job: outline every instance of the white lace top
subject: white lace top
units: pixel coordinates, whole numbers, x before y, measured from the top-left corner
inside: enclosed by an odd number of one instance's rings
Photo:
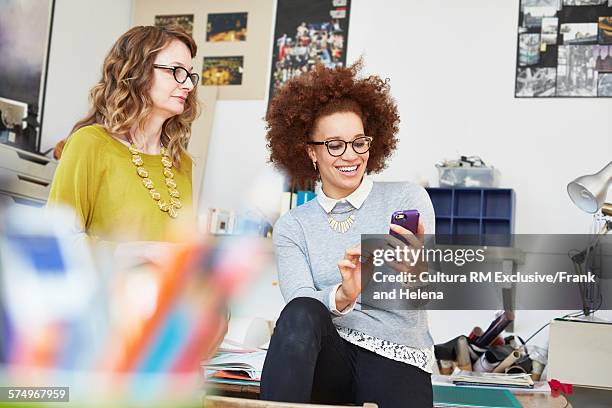
[[[431,374],[433,369],[433,365],[435,361],[434,350],[433,346],[424,349],[420,349],[398,344],[385,340],[379,339],[349,328],[345,328],[336,326],[338,333],[342,338],[351,343],[387,358],[415,366]]]

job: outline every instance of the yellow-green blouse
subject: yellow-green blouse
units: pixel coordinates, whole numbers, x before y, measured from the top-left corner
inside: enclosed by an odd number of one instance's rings
[[[192,207],[192,160],[184,154],[181,161],[181,169],[172,168],[182,204],[176,219],[172,219],[167,212],[162,212],[145,187],[132,162],[132,156],[127,146],[114,138],[100,125],[92,125],[81,128],[69,137],[64,149],[52,183],[48,205],[66,204],[74,209],[86,233],[91,237],[110,240],[142,240],[161,241],[172,240],[169,236],[170,228],[188,217],[192,217],[191,224],[195,219]],[[163,200],[169,201],[160,155],[141,154],[145,168]]]

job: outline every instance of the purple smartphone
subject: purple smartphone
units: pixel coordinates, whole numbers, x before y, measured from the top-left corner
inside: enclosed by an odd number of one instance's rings
[[[418,230],[419,216],[418,210],[403,210],[401,211],[397,211],[393,213],[391,219],[391,223],[398,225],[412,232],[416,235]],[[403,237],[391,230],[390,229],[390,234],[405,242],[407,241]]]

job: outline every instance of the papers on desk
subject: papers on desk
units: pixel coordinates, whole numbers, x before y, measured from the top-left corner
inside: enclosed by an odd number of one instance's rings
[[[214,382],[219,382],[235,384],[249,384],[258,385],[260,380],[266,355],[266,350],[236,350],[220,349],[216,356],[208,362],[202,364],[207,381]]]
[[[540,393],[549,394],[551,393],[551,389],[547,381],[538,381],[534,383],[533,388],[519,388],[511,386],[492,385],[480,384],[470,384],[480,388],[494,388],[496,389],[505,388],[509,390],[514,394],[527,394]],[[431,378],[432,380],[432,385],[452,387],[456,387],[460,386],[453,383],[450,375],[445,375],[433,374]]]
[[[484,386],[493,387],[526,388],[532,389],[535,386],[530,374],[526,373],[511,374],[462,371],[458,371],[450,376],[450,380],[456,385]]]

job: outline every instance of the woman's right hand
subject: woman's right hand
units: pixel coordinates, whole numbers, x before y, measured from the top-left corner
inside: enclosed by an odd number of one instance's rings
[[[361,244],[346,250],[344,258],[337,263],[343,281],[336,294],[336,299],[337,309],[341,310],[355,301],[361,292],[362,288],[362,263],[360,262],[361,250]]]

